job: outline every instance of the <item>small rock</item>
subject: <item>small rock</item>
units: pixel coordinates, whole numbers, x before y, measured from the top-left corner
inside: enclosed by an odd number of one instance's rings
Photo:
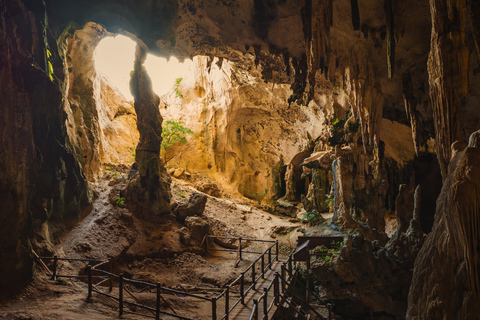
[[[176,178],[180,178],[183,174],[185,171],[185,169],[183,168],[178,168],[174,171],[173,176]]]
[[[246,216],[242,214],[240,217],[242,220],[246,220]]]

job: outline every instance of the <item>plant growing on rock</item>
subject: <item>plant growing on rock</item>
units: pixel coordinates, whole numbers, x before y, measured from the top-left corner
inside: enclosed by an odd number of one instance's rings
[[[187,135],[196,135],[190,128],[184,127],[180,121],[168,120],[164,123],[162,130],[162,138],[161,151],[166,165],[175,155],[169,156],[169,151],[171,147],[178,145],[182,145],[187,143]]]
[[[307,221],[311,224],[309,225],[315,225],[320,223],[324,220],[322,216],[317,210],[313,209],[312,211],[305,213],[302,219],[301,220],[302,222]]]
[[[266,195],[268,191],[268,190],[266,187],[263,192],[256,192],[251,195],[251,197],[258,201],[259,205],[261,203],[263,199]]]
[[[179,89],[180,82],[182,81],[182,78],[177,78],[175,81],[175,86],[174,90],[176,94],[179,98],[183,99],[184,96],[183,95]]]
[[[120,198],[116,198],[115,201],[116,205],[123,206],[125,202],[125,198],[123,197],[118,197]]]

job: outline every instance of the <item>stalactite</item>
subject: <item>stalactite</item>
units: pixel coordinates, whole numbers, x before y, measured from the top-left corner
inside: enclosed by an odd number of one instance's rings
[[[419,127],[419,122],[420,122],[416,108],[417,104],[417,99],[414,95],[412,76],[411,72],[408,69],[403,75],[403,95],[405,106],[406,113],[410,120],[411,127],[412,131],[412,136],[414,145],[415,153],[418,155],[421,142],[420,140],[421,131]]]
[[[466,0],[458,1],[454,3],[444,0],[431,0],[432,24],[431,49],[428,61],[429,83],[435,123],[437,154],[442,172],[442,179],[446,178],[451,155],[451,144],[458,140],[463,140],[460,130],[458,115],[462,102],[468,91],[469,50],[465,43]]]
[[[358,0],[350,0],[351,8],[352,21],[352,25],[354,30],[359,30],[360,28],[360,17],[359,13]]]
[[[328,76],[328,67],[329,63],[328,56],[330,45],[330,29],[333,23],[333,5],[331,0],[323,0],[317,1],[307,0],[302,14],[304,30],[307,56],[308,71],[306,91],[308,101],[313,97],[316,72],[320,70]]]
[[[394,71],[395,65],[395,33],[394,28],[395,24],[394,19],[393,0],[385,0],[384,5],[386,16],[387,48],[387,52],[388,74],[388,78],[393,78]]]

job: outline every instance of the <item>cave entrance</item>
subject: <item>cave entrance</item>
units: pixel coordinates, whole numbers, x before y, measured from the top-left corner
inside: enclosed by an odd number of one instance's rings
[[[99,116],[106,143],[103,144],[104,153],[102,159],[102,163],[115,163],[132,164],[135,160],[135,151],[139,136],[136,125],[136,115],[133,103],[134,98],[130,91],[130,80],[133,70],[136,42],[127,36],[116,35],[104,37],[97,45],[93,55],[95,67],[101,84]],[[174,100],[183,98],[182,87],[192,81],[192,60],[186,59],[182,62],[173,56],[168,59],[148,54],[144,65],[152,82],[152,89],[160,98],[161,103],[160,110],[165,120],[179,122],[183,121],[162,112],[169,105],[175,104]]]

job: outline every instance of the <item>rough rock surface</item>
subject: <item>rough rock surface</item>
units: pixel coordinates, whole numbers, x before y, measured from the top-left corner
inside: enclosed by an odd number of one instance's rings
[[[146,58],[146,53],[140,45],[137,45],[134,69],[130,84],[132,93],[135,99],[135,108],[137,115],[137,127],[140,135],[140,139],[136,149],[135,159],[138,166],[138,175],[136,175],[127,187],[127,199],[133,201],[128,201],[130,210],[143,217],[148,217],[154,215],[162,215],[170,212],[170,200],[171,196],[170,187],[171,180],[166,171],[163,161],[160,156],[160,147],[162,139],[161,135],[162,129],[161,125],[163,120],[158,110],[159,98],[152,90],[151,81],[143,65]]]
[[[196,192],[191,195],[189,199],[172,205],[172,212],[179,221],[185,221],[186,218],[192,216],[202,216],[207,200],[207,196],[201,193]]]
[[[337,252],[333,252],[332,258],[319,258],[312,260],[312,273],[321,285],[319,292],[322,298],[333,302],[335,313],[347,318],[366,316],[371,312],[377,315],[382,315],[397,319],[404,319],[407,302],[407,297],[411,279],[412,269],[415,259],[423,243],[423,232],[418,232],[418,222],[412,221],[412,225],[408,231],[389,241],[385,247],[380,246],[379,241],[370,241],[359,235],[348,236],[345,241],[345,245]]]
[[[457,151],[450,161],[445,182],[439,197],[433,230],[428,236],[415,264],[412,284],[409,296],[408,319],[444,318],[461,319],[476,319],[480,313],[479,276],[479,268],[480,262],[478,246],[479,232],[479,213],[477,208],[478,194],[480,180],[478,163],[480,159],[480,144],[478,140],[480,133],[477,131],[471,135],[468,147],[461,151]]]
[[[209,234],[210,231],[208,222],[205,218],[196,216],[188,216],[185,220],[186,228],[190,231],[191,237],[193,240],[197,241],[198,245],[202,241],[205,235]]]
[[[62,92],[59,85],[62,81],[61,62],[58,56],[56,44],[44,24],[45,16],[45,8],[40,4],[25,3],[17,0],[1,2],[0,25],[0,96],[0,192],[3,197],[0,219],[2,222],[0,226],[0,296],[11,295],[31,278],[33,270],[30,248],[44,241],[51,243],[49,222],[65,219],[74,221],[89,208],[92,195],[88,187],[84,174],[68,146],[68,138],[64,133],[65,116],[62,109]]]

